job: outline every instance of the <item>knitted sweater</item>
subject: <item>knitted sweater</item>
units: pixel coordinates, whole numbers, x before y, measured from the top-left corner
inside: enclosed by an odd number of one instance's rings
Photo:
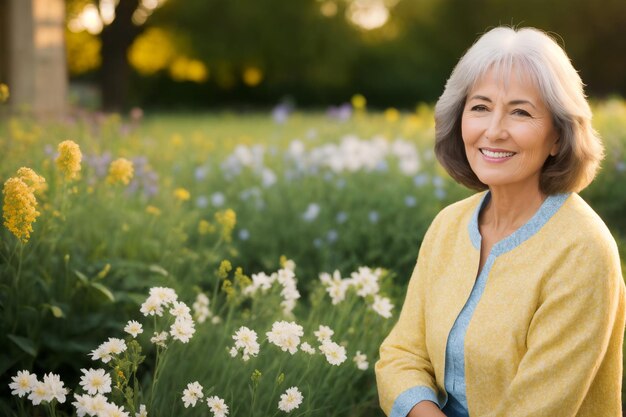
[[[625,308],[626,296],[616,244],[603,222],[577,194],[571,194],[557,211],[531,234],[513,236],[514,244],[504,249],[496,243],[487,261],[490,269],[482,293],[469,322],[464,340],[466,395],[470,417],[616,417],[621,416],[622,349],[626,312]],[[474,288],[480,256],[480,240],[472,231],[483,194],[481,193],[447,207],[435,218],[423,241],[398,322],[381,346],[376,372],[381,407],[388,415],[393,411],[404,415],[421,399],[431,399],[443,407],[447,400],[445,382],[446,348],[450,331]]]

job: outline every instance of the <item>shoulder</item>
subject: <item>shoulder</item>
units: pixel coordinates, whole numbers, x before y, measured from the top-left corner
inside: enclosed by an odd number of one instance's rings
[[[619,257],[616,242],[608,228],[604,222],[596,212],[577,193],[572,193],[567,199],[555,217],[553,232],[559,234],[559,239],[570,246],[571,249],[582,249],[590,255]]]

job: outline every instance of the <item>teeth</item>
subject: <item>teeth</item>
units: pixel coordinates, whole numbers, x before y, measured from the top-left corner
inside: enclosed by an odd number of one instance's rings
[[[516,153],[512,152],[493,152],[485,149],[481,149],[481,152],[485,155],[492,158],[504,158],[512,156]]]

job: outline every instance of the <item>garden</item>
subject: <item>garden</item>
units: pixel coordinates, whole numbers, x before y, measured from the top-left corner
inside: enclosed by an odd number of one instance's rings
[[[433,158],[434,124],[432,107],[423,103],[410,111],[368,109],[366,98],[356,94],[349,103],[323,111],[305,111],[278,105],[270,112],[145,112],[137,107],[126,115],[77,112],[60,120],[43,122],[28,117],[8,116],[0,126],[0,179],[4,185],[0,253],[0,414],[10,416],[241,416],[380,416],[373,368],[379,346],[397,318],[422,237],[439,209],[472,193],[451,180]],[[626,188],[626,101],[614,99],[593,102],[595,124],[608,150],[598,179],[581,194],[608,224],[626,260]]]

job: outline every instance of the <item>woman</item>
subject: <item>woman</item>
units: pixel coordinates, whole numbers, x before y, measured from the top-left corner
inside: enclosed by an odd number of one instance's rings
[[[455,68],[435,108],[437,158],[453,178],[461,183],[482,192],[448,207],[437,216],[425,235],[398,322],[381,346],[376,371],[381,407],[389,416],[436,417],[621,416],[622,349],[625,319],[625,291],[616,244],[604,223],[577,194],[593,180],[604,150],[591,125],[591,112],[584,95],[581,80],[563,50],[546,34],[533,28],[515,29],[500,27],[485,33],[466,53]]]

